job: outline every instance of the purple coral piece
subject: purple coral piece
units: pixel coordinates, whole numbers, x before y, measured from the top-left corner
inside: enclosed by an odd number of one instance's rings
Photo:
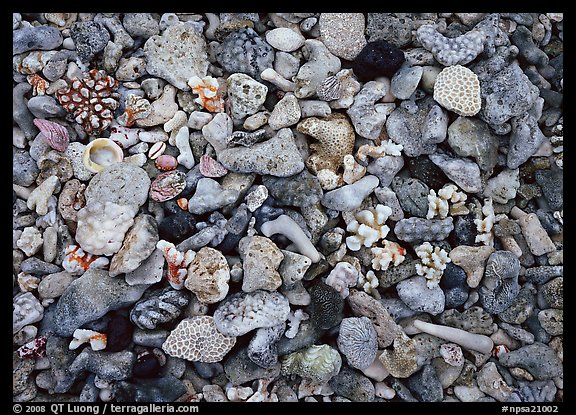
[[[66,151],[69,144],[69,137],[67,129],[61,125],[57,123],[37,118],[33,120],[33,121],[36,126],[42,134],[42,136],[45,140],[50,146],[52,148],[58,151],[62,152]]]

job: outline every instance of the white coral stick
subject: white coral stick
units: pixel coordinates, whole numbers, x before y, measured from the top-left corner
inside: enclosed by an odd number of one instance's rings
[[[413,326],[421,331],[449,341],[457,344],[468,349],[478,351],[484,354],[488,354],[492,351],[494,344],[491,338],[487,336],[468,332],[460,329],[446,326],[433,324],[418,320],[414,320]]]

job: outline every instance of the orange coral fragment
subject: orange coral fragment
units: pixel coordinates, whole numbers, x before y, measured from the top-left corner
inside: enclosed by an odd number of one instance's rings
[[[45,95],[46,91],[46,90],[49,86],[49,82],[36,73],[35,74],[29,75],[26,78],[29,84],[33,86],[33,94],[34,96],[39,95]]]
[[[219,86],[217,80],[211,76],[207,76],[203,78],[199,78],[198,76],[194,76],[188,80],[188,84],[194,93],[200,96],[194,100],[199,104],[210,112],[224,112],[224,101],[218,94],[218,90]]]

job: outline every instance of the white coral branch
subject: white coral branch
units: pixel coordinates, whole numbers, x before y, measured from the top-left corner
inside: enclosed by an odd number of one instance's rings
[[[421,259],[421,263],[416,265],[416,270],[419,275],[423,276],[428,280],[426,283],[428,288],[432,288],[438,285],[447,263],[452,262],[446,251],[438,247],[433,247],[428,241],[415,248],[417,256]]]
[[[379,204],[374,208],[360,211],[355,215],[355,219],[350,222],[347,227],[347,231],[356,234],[346,238],[346,246],[353,251],[358,251],[362,245],[366,247],[370,247],[379,240],[386,237],[390,229],[384,223],[392,213],[392,209],[387,206]]]

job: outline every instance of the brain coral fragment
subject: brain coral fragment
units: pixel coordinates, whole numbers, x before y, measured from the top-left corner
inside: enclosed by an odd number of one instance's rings
[[[478,113],[481,108],[480,83],[476,74],[466,67],[459,65],[455,65],[443,69],[438,75],[435,82],[433,98],[441,105],[445,108],[462,116],[472,116]]]
[[[387,206],[379,204],[374,208],[370,208],[359,212],[355,215],[355,219],[348,224],[347,231],[355,233],[355,235],[346,238],[346,245],[353,251],[358,251],[363,244],[366,247],[370,247],[379,240],[386,237],[390,229],[385,222],[392,213],[392,209]]]

